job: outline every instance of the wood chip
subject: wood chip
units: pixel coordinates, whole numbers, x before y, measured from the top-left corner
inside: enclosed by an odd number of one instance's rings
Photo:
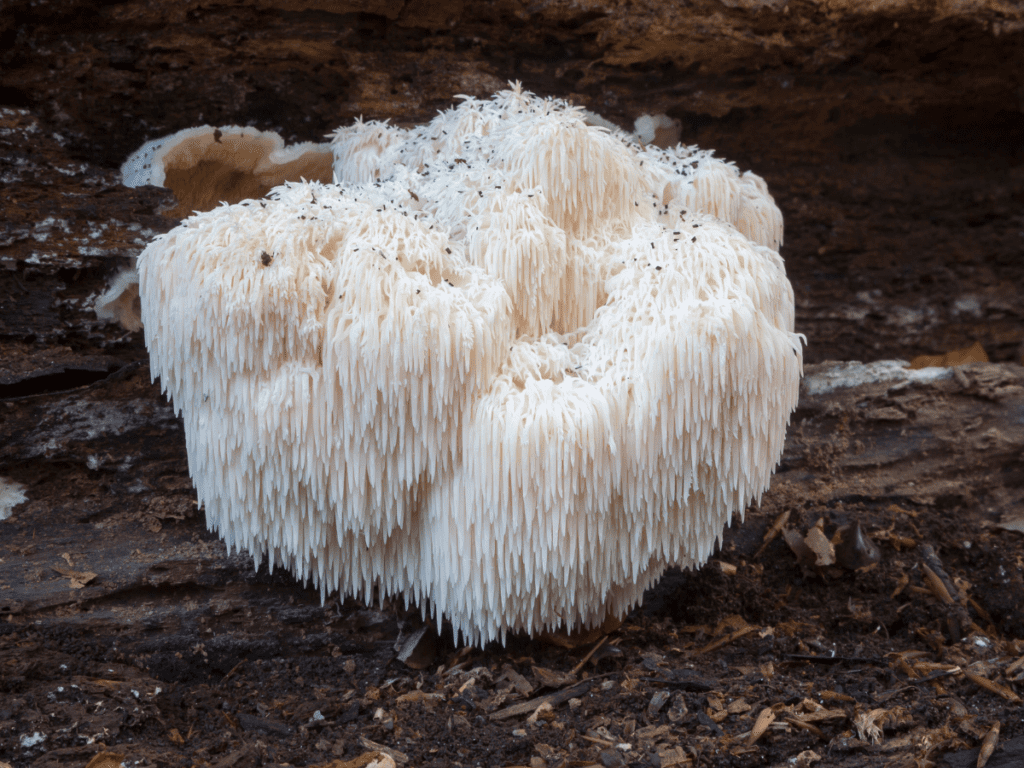
[[[994,751],[997,744],[1000,731],[1000,723],[996,722],[986,735],[979,750],[979,753],[976,764],[976,768],[984,768]]]
[[[756,743],[767,730],[770,725],[775,721],[776,716],[771,708],[764,708],[758,716],[747,740],[747,745],[750,746]]]
[[[951,605],[955,602],[943,582],[938,576],[927,564],[922,562],[921,564],[926,583],[934,596],[944,604]]]
[[[951,367],[976,362],[989,362],[989,357],[979,341],[970,346],[953,350],[941,355],[920,355],[913,358],[908,367],[913,370],[931,367]]]
[[[360,745],[365,749],[377,751],[392,758],[397,763],[404,764],[409,761],[408,755],[399,751],[368,739],[361,735],[358,740]],[[386,768],[382,765],[381,768]]]
[[[819,693],[819,697],[823,700],[828,701],[840,701],[852,703],[857,702],[853,697],[846,694],[837,693],[837,692],[829,690],[824,690]]]
[[[585,664],[593,657],[597,650],[601,648],[608,639],[608,635],[604,635],[591,649],[572,669],[571,674],[574,676],[580,672]]]
[[[701,654],[709,652],[733,642],[738,639],[759,629],[756,625],[746,625],[734,631],[729,634],[714,641],[695,652]]]
[[[881,551],[871,538],[863,530],[858,520],[851,525],[841,526],[832,537],[836,561],[843,567],[849,570],[863,571],[876,565],[881,560]]]
[[[824,519],[819,519],[815,526],[810,529],[803,540],[815,557],[815,566],[823,567],[835,564],[836,560],[835,548],[832,542],[824,533]]]
[[[403,642],[397,653],[397,659],[412,669],[421,670],[431,666],[434,661],[436,653],[437,636],[432,624],[426,624],[410,634]]]
[[[528,695],[534,691],[534,686],[522,675],[510,666],[506,665],[502,677],[513,685],[516,692],[522,695]]]
[[[688,765],[691,761],[690,756],[686,754],[683,748],[679,746],[657,752],[657,754],[661,768],[671,768],[671,766],[677,766]]]
[[[552,706],[549,701],[541,703],[527,719],[527,723],[532,725],[536,724],[541,717],[547,713],[551,713],[553,710]]]
[[[502,720],[532,713],[543,703],[548,702],[554,707],[569,700],[580,696],[588,691],[597,678],[590,678],[563,690],[532,699],[528,701],[515,704],[493,713],[488,717],[493,721]]]
[[[533,665],[532,670],[540,688],[560,688],[564,686],[574,684],[577,680],[575,674],[554,671],[539,667]]]
[[[769,543],[775,539],[782,531],[790,516],[790,510],[787,510],[777,516],[772,525],[765,534],[763,539],[763,543],[754,555],[753,560],[759,558]]]
[[[125,754],[104,751],[97,754],[87,763],[86,768],[118,768],[125,758]]]
[[[1014,691],[979,674],[967,668],[963,668],[962,671],[967,678],[976,685],[986,690],[999,696],[1012,703],[1018,703],[1022,700]]]
[[[1009,665],[1004,672],[1006,676],[1013,675],[1018,669],[1024,669],[1024,656],[1022,656]]]
[[[334,760],[328,763],[320,765],[318,768],[395,768],[395,761],[390,756],[378,750],[374,750],[363,754],[350,760]],[[382,762],[382,758],[391,762]]]
[[[829,739],[821,729],[809,722],[793,717],[787,717],[783,719],[791,725],[809,732],[813,734],[822,741],[828,741]]]
[[[750,711],[752,707],[745,699],[741,698],[727,704],[726,711],[730,714],[739,714]]]
[[[422,703],[430,705],[444,700],[444,695],[439,693],[428,693],[421,690],[414,690],[400,695],[396,698],[396,702],[400,704],[407,703]]]
[[[74,589],[81,589],[97,578],[97,574],[93,572],[83,571],[78,571],[67,568],[59,567],[54,567],[54,571],[71,580],[71,587]]]

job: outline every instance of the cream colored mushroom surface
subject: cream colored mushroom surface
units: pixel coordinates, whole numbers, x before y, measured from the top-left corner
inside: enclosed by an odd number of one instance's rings
[[[229,544],[315,583],[324,595],[403,596],[477,645],[517,631],[588,628],[629,610],[670,565],[694,568],[707,560],[728,521],[768,487],[798,395],[803,349],[794,327],[794,298],[780,257],[781,217],[761,180],[692,147],[645,148],[622,133],[587,125],[579,109],[513,88],[484,101],[470,98],[415,130],[361,121],[334,134],[335,184],[288,183],[265,200],[228,205],[194,216],[152,243],[139,258],[141,308],[153,372],[184,418],[190,469],[209,523]]]
[[[165,187],[173,191],[178,203],[171,213],[179,217],[211,209],[222,201],[235,202],[263,196],[271,189],[287,180],[307,179],[325,181],[330,179],[331,152],[327,145],[310,143],[287,145],[278,134],[249,127],[206,125],[187,129],[145,143],[125,161],[121,168],[123,183],[130,188],[148,185]]]

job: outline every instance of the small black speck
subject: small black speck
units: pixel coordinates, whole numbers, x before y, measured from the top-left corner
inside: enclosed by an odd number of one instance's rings
[[[273,256],[265,251],[261,252],[261,262],[264,267],[269,266],[272,262]]]
[[[662,270],[662,268],[661,266],[657,266],[654,268],[658,271]]]
[[[697,237],[696,239],[695,235],[693,238],[692,236],[691,242],[696,242]]]
[[[219,128],[215,130],[213,135],[215,143],[220,143],[222,138],[223,134]]]
[[[452,252],[450,248],[446,247],[445,249],[447,254],[451,254]]]

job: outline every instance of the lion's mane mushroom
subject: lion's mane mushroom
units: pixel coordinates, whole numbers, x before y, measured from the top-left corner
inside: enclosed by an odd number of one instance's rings
[[[469,99],[415,130],[362,122],[334,134],[336,184],[288,184],[266,201],[249,201],[197,215],[152,243],[139,259],[142,311],[153,371],[184,417],[190,469],[210,523],[229,543],[314,581],[321,589],[372,598],[398,594],[452,624],[471,643],[503,639],[509,631],[592,626],[631,608],[668,565],[697,566],[707,559],[727,522],[768,486],[797,397],[802,359],[791,288],[775,246],[781,241],[781,219],[762,182],[694,148],[645,149],[621,133],[586,125],[578,109],[513,88],[485,101]]]

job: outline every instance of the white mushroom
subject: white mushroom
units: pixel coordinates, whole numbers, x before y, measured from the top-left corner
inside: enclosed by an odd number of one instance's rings
[[[643,148],[622,134],[586,125],[579,110],[512,88],[485,102],[471,99],[415,130],[362,122],[334,134],[336,184],[288,184],[266,201],[249,201],[199,214],[153,242],[139,259],[142,312],[153,372],[184,417],[190,469],[210,523],[230,544],[315,582],[324,594],[335,590],[369,599],[401,594],[476,644],[505,637],[509,631],[589,627],[629,610],[669,564],[692,568],[706,561],[727,522],[767,488],[797,396],[802,360],[791,289],[777,251],[782,230],[745,225],[744,203],[718,208],[720,201],[759,195],[753,208],[782,223],[765,188],[722,165],[707,192],[698,189],[705,152]],[[696,166],[672,167],[681,159],[697,159]]]
[[[110,282],[106,290],[95,299],[94,310],[98,319],[118,323],[128,331],[134,332],[142,329],[141,310],[138,285],[139,281],[137,269],[132,266],[123,268],[117,272]]]
[[[221,202],[234,202],[263,196],[271,189],[287,180],[307,179],[329,181],[332,154],[326,145],[307,142],[288,146],[276,132],[237,126],[205,126],[186,129],[145,143],[121,165],[123,185],[130,187],[149,185],[165,187],[174,191],[179,203],[176,213],[182,217],[196,210],[208,210]]]

